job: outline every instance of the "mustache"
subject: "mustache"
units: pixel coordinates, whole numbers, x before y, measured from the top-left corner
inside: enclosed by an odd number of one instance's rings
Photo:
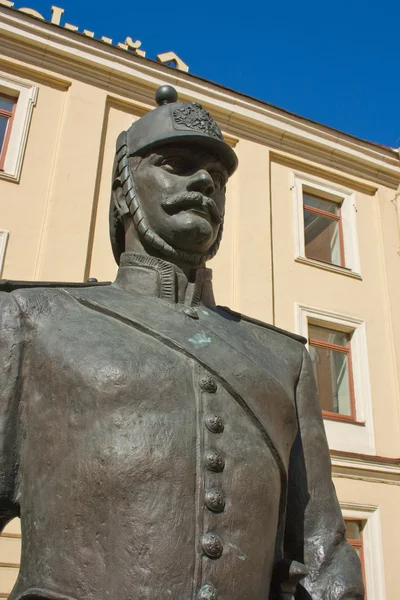
[[[205,196],[199,192],[184,192],[162,200],[161,203],[162,208],[169,214],[173,214],[182,210],[186,210],[198,208],[206,209],[210,215],[213,221],[214,221],[218,224],[222,223],[223,219],[223,215],[219,211],[215,202],[212,198]]]

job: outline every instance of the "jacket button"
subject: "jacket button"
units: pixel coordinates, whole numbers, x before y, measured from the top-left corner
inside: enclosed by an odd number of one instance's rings
[[[205,464],[208,469],[215,472],[222,472],[225,466],[225,462],[222,456],[216,451],[211,450],[205,453]]]
[[[216,590],[213,585],[206,584],[204,585],[203,585],[199,591],[197,596],[197,600],[218,600],[218,598]]]
[[[210,413],[205,416],[205,423],[208,430],[213,433],[222,433],[224,429],[224,425],[222,419],[218,414]]]
[[[199,385],[202,390],[205,391],[209,393],[215,393],[217,390],[217,384],[215,380],[212,376],[208,375],[201,377],[200,382],[199,380]]]
[[[213,533],[208,533],[203,535],[201,539],[201,543],[203,551],[208,557],[213,559],[217,559],[221,557],[223,552],[223,546],[219,536]]]
[[[214,489],[210,489],[205,491],[205,503],[208,509],[214,512],[223,512],[225,505],[225,499],[223,493],[219,490]]]

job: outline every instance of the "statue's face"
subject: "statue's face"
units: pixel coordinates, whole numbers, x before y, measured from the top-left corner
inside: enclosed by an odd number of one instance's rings
[[[225,204],[226,184],[228,177],[227,171],[217,158],[195,145],[186,146],[171,144],[157,149],[155,153],[143,158],[138,168],[132,174],[134,180],[137,196],[149,226],[153,232],[174,248],[189,252],[204,254],[211,248],[215,241],[224,216]]]

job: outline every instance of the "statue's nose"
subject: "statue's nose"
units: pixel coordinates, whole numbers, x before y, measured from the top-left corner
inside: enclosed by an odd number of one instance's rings
[[[201,169],[192,175],[189,180],[187,187],[188,191],[197,191],[207,196],[211,195],[215,189],[212,177],[205,169]]]

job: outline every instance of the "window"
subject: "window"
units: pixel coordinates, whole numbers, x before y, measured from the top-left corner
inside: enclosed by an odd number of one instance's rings
[[[4,170],[5,158],[10,137],[17,102],[15,98],[0,94],[0,171]]]
[[[0,71],[0,178],[19,182],[33,109],[36,103],[38,92],[38,87],[29,82]]]
[[[366,588],[365,565],[364,555],[363,534],[362,532],[365,524],[366,523],[360,520],[355,520],[345,519],[346,533],[346,538],[350,545],[354,548],[358,555],[361,563],[362,568],[363,580],[366,592],[367,592]],[[367,600],[367,593],[365,593],[365,597],[364,600]]]
[[[370,454],[376,454],[375,442],[367,340],[367,333],[365,321],[356,317],[335,312],[322,308],[295,303],[295,312],[296,332],[309,340],[308,347],[311,357],[318,389],[329,447],[333,450]]]
[[[303,192],[304,227],[305,245],[305,256],[309,258],[345,267],[343,237],[340,204],[322,198],[304,191]]]
[[[364,583],[366,592],[364,600],[386,600],[387,596],[385,582],[385,563],[382,542],[382,533],[380,511],[378,506],[340,502],[341,508],[346,527],[346,536],[348,541],[355,549],[361,560]]]
[[[336,418],[342,418],[355,421],[356,417],[351,357],[350,334],[320,326],[309,324],[309,347],[322,410],[324,415]]]
[[[2,275],[3,269],[6,251],[8,241],[9,233],[8,231],[0,229],[0,278]]]
[[[355,192],[309,176],[292,173],[294,205],[295,229],[295,261],[352,277],[360,278],[360,267],[356,217]]]

